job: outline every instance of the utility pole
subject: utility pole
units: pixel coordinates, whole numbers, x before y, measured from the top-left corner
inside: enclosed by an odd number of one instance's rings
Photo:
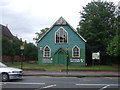
[[[24,49],[24,45],[22,45],[20,46],[21,54],[21,69],[23,69],[23,55]]]
[[[69,61],[69,57],[68,53],[69,55],[68,50],[70,49],[68,47],[66,48],[67,54],[67,65],[66,63],[67,67],[66,73],[68,76],[68,67]]]

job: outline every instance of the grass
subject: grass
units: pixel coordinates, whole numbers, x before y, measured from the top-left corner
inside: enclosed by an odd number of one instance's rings
[[[48,71],[60,71],[62,69],[66,69],[66,66],[64,65],[44,65],[32,64],[24,62],[23,65],[23,69],[44,69]],[[75,65],[71,65],[70,64],[69,69],[74,69],[87,70],[118,70],[118,68],[117,67],[109,66],[102,65],[100,66],[81,66]],[[21,63],[19,62],[14,62],[16,63],[11,64],[13,63],[4,63],[8,66],[17,68],[21,68]]]

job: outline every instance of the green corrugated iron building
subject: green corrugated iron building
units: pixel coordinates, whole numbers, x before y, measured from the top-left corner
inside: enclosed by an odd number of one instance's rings
[[[80,35],[76,32],[74,28],[62,17],[60,17],[51,27],[39,41],[38,39],[38,61],[40,65],[49,64],[56,65],[58,64],[63,65],[61,64],[65,65],[67,64],[67,60],[69,65],[85,65],[85,44],[86,40]]]

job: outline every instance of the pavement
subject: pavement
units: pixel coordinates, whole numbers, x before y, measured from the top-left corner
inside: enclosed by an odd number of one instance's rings
[[[99,71],[86,71],[72,72],[74,71],[65,72],[51,71],[24,71],[23,77],[24,76],[44,76],[59,77],[120,77],[120,74],[117,72],[109,72],[101,71],[103,72]]]

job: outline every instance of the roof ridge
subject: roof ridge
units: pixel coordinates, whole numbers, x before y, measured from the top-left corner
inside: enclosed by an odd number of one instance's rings
[[[66,20],[61,16],[55,23],[54,25],[64,25],[68,24]]]

